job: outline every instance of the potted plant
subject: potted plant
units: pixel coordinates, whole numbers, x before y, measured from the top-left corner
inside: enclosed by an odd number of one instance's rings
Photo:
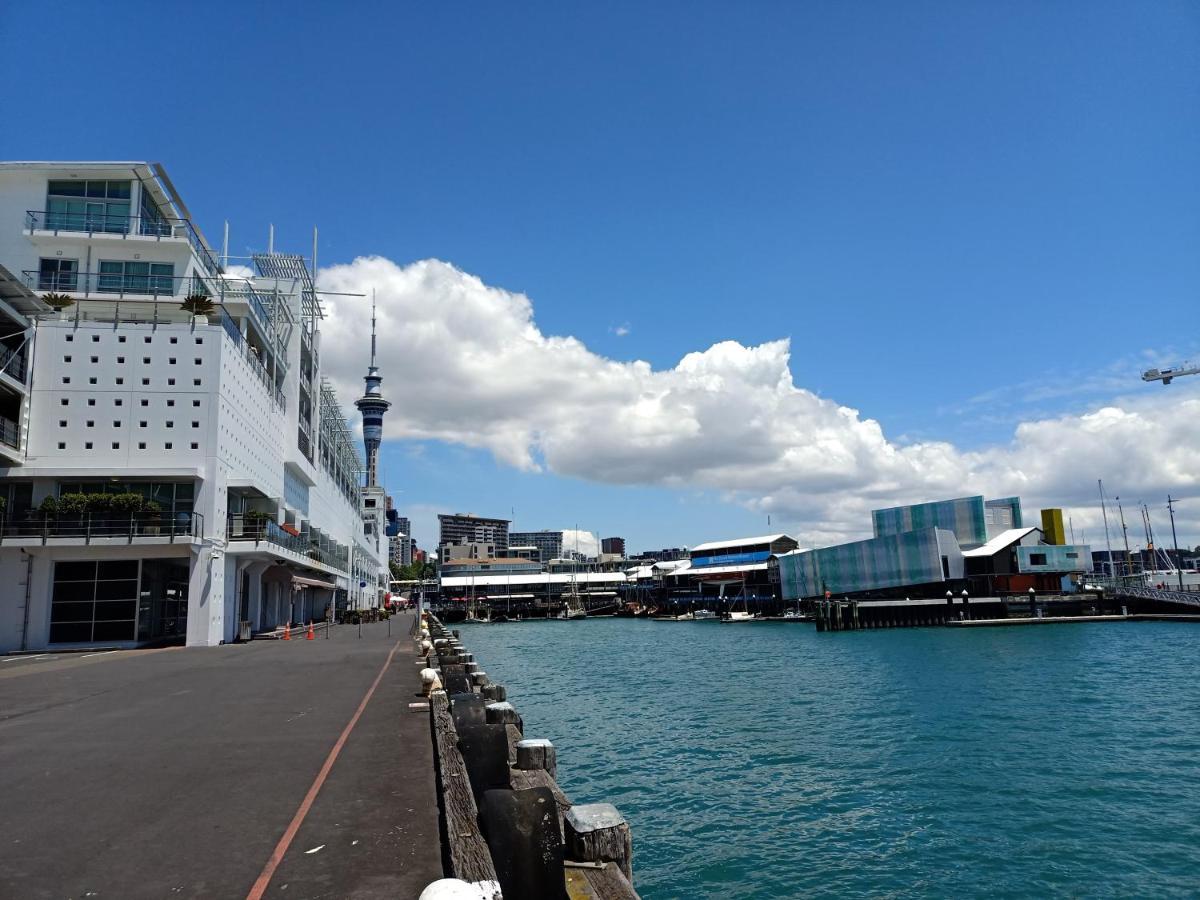
[[[215,310],[215,306],[211,298],[201,293],[194,293],[187,296],[180,307],[192,316],[194,320],[202,318],[206,324],[209,317]]]
[[[142,533],[152,535],[160,534],[161,526],[161,515],[162,509],[160,504],[152,500],[145,500],[142,503],[138,512],[139,516],[144,522]]]
[[[53,495],[49,495],[43,499],[38,508],[38,514],[43,520],[57,519],[59,512],[59,506],[58,499]]]
[[[143,508],[144,500],[140,494],[133,492],[125,492],[109,496],[109,508],[114,527],[123,530],[127,527],[132,527],[137,515]]]
[[[59,318],[63,318],[67,309],[74,305],[74,300],[70,297],[64,294],[56,292],[50,292],[42,295],[43,301],[59,314]]]

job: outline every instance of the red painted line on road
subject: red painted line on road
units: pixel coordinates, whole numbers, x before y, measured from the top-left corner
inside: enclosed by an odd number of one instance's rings
[[[264,868],[247,896],[247,900],[261,900],[275,872],[282,861],[349,736],[356,725],[401,644],[398,640],[358,707],[333,747]]]

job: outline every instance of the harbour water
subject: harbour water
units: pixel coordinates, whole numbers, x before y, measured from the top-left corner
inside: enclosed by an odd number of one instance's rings
[[[617,805],[633,827],[635,885],[644,898],[920,897],[1195,896],[1200,886],[1200,626],[1168,623],[1079,624],[961,631],[942,628],[819,634],[808,624],[657,623],[622,618],[456,626],[492,680],[505,684],[532,737],[550,737],[558,747],[559,783],[576,802],[605,799]]]

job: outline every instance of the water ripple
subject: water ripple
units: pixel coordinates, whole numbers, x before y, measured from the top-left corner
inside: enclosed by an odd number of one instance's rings
[[[984,894],[1005,898],[1194,896],[1200,883],[1200,684],[1194,676],[1200,629],[1164,623],[981,630],[920,629],[821,635],[804,625],[666,624],[627,620],[461,627],[464,639],[494,680],[505,683],[532,736],[551,737],[558,748],[560,781],[573,800],[615,802],[633,826],[636,885],[646,900],[677,897],[761,898],[860,896],[906,898]]]

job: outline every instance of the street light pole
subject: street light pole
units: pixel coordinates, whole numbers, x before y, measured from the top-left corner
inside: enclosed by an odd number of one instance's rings
[[[1177,572],[1180,591],[1184,590],[1183,575],[1178,545],[1174,516],[1173,509],[1173,499],[1168,494],[1168,506],[1171,522],[1173,542],[1175,554],[1175,565]]]

